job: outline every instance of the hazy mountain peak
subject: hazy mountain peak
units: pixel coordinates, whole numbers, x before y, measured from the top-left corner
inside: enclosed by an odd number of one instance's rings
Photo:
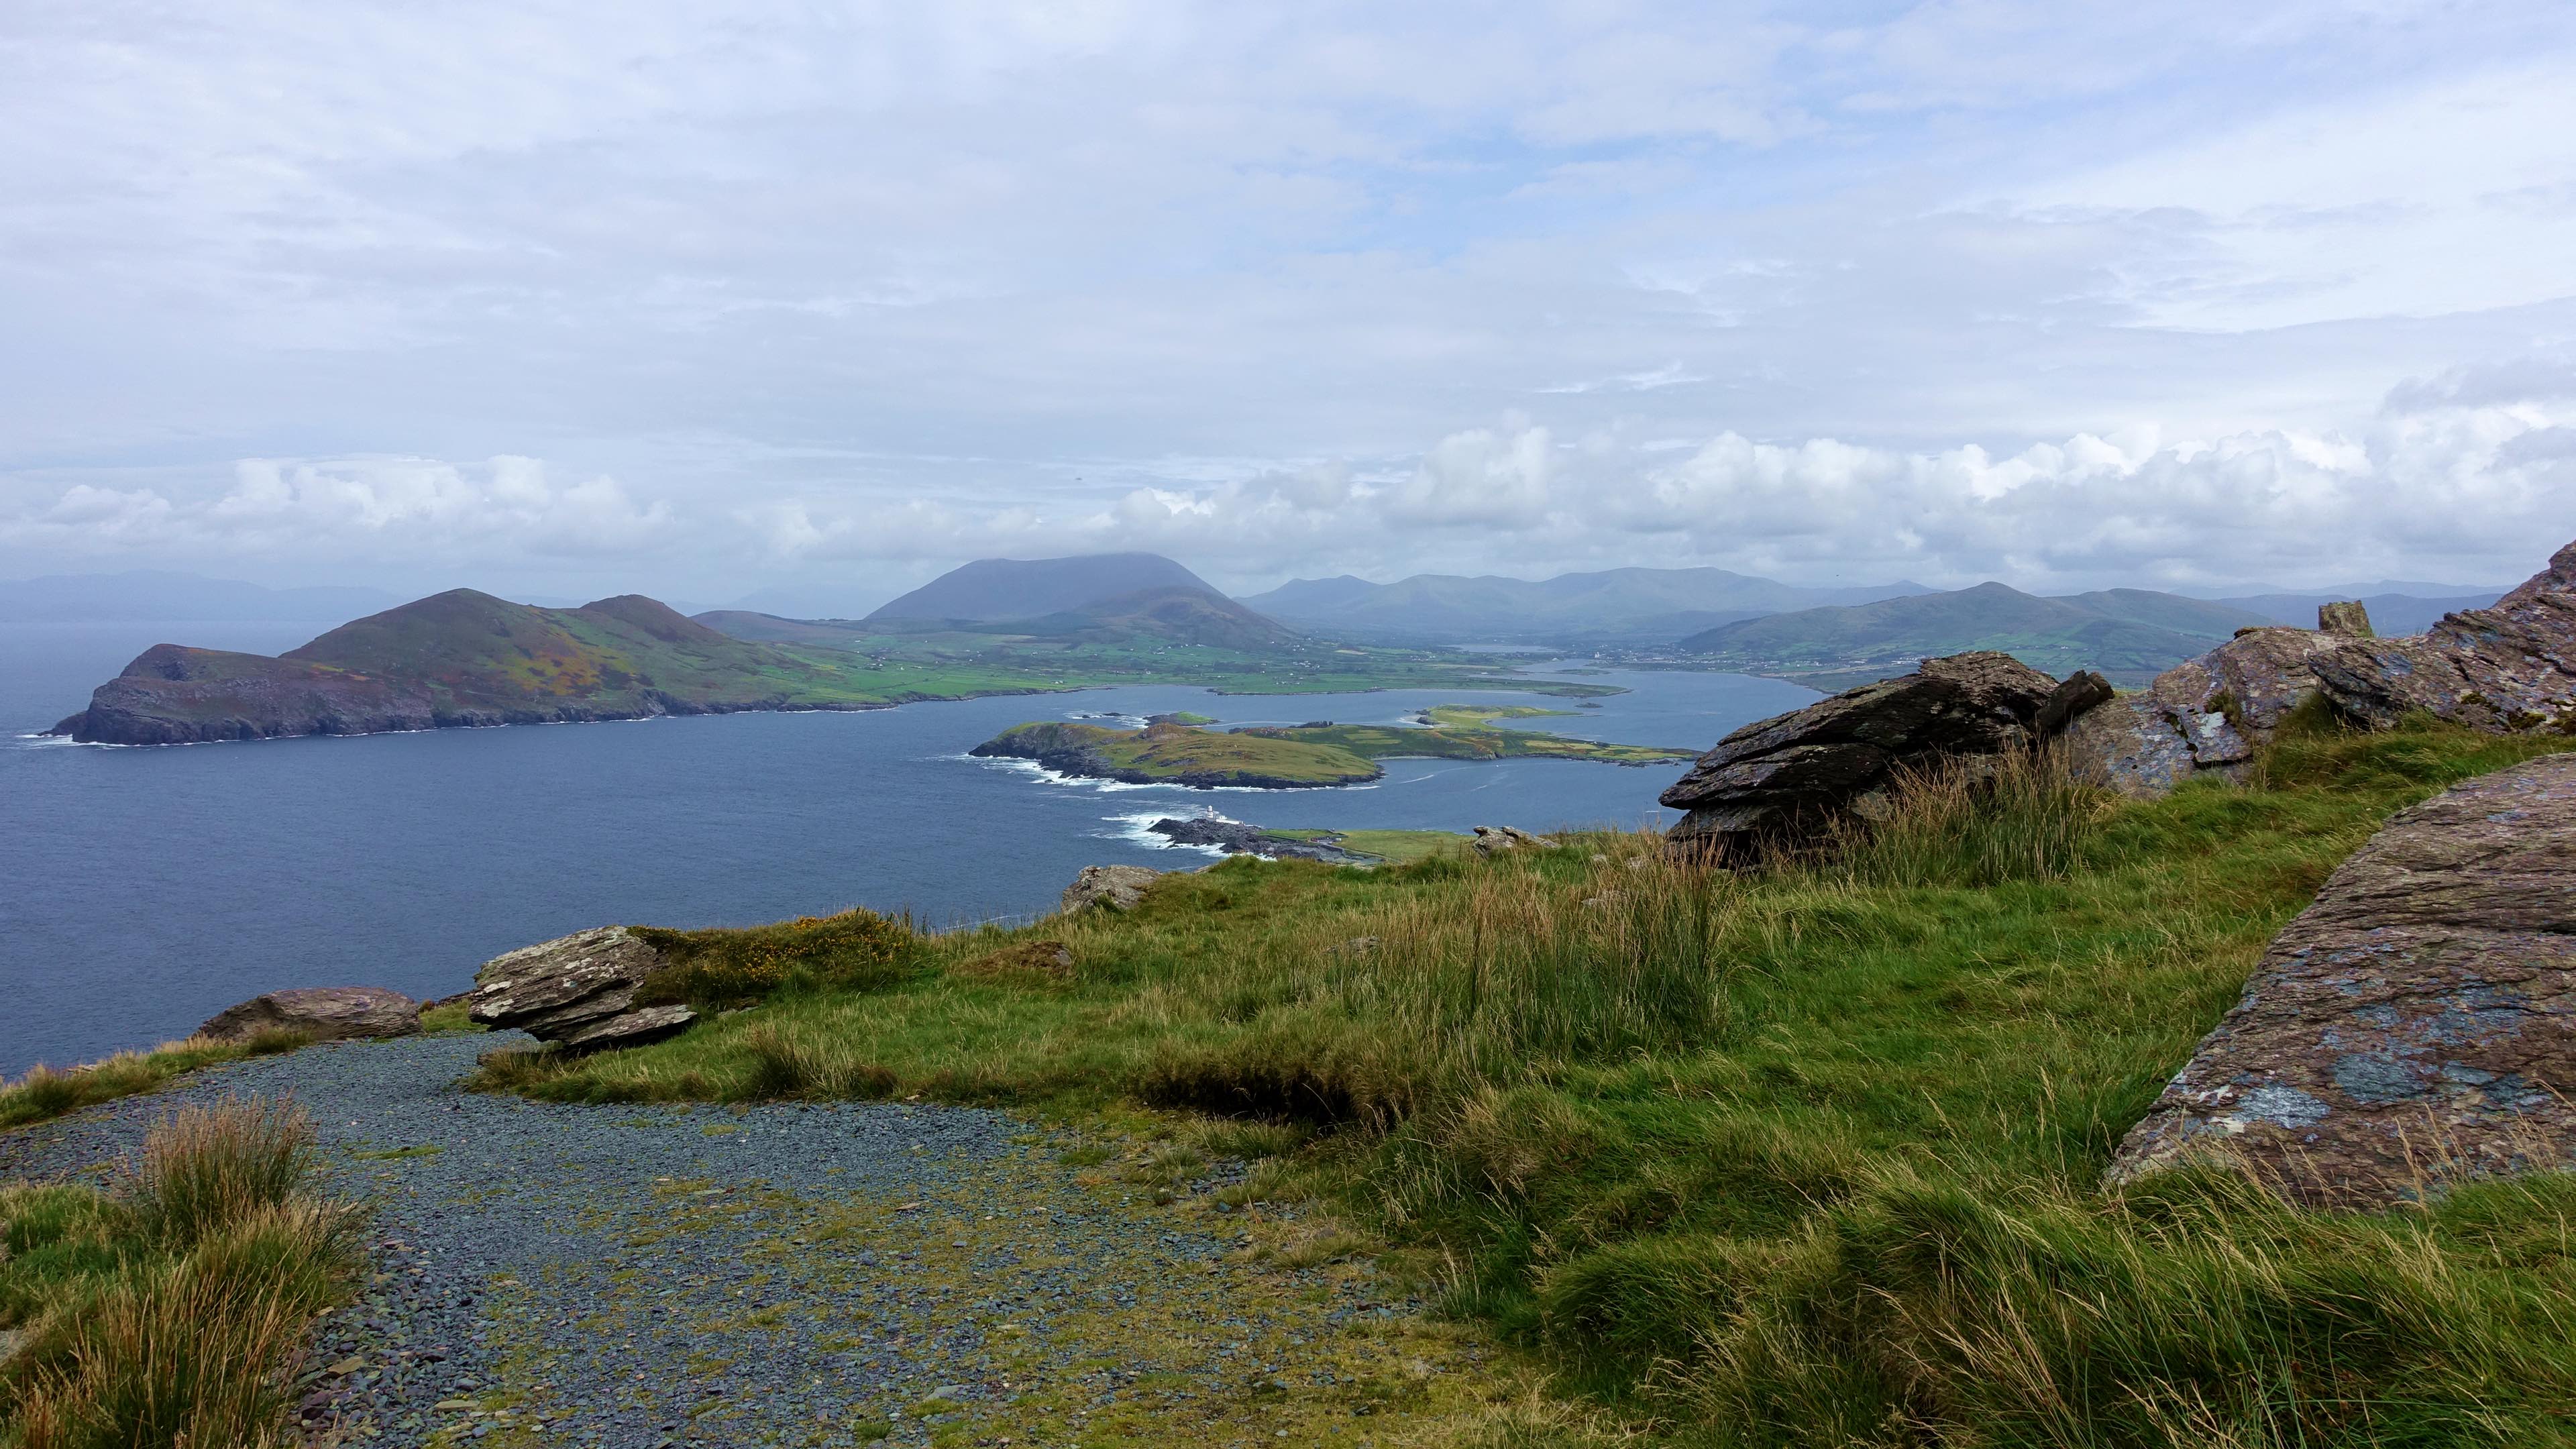
[[[1094,602],[1153,588],[1184,587],[1223,597],[1202,579],[1176,561],[1151,553],[1117,553],[1034,560],[982,559],[965,564],[871,612],[869,619],[929,619],[989,622],[1030,619],[1077,611]]]

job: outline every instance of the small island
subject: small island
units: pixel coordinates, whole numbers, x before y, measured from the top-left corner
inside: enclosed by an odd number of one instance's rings
[[[1366,782],[1380,778],[1384,770],[1367,758],[1335,746],[1172,724],[1154,724],[1135,731],[1071,721],[1027,723],[1013,727],[969,752],[978,757],[1024,759],[1063,775],[1143,784],[1160,783],[1196,787],[1315,788]]]
[[[1247,726],[1223,732],[1163,721],[1135,731],[1079,722],[1034,722],[1018,725],[969,751],[974,757],[1027,759],[1059,774],[1124,782],[1174,784],[1197,788],[1322,788],[1373,781],[1384,775],[1380,760],[1399,758],[1481,760],[1538,757],[1643,766],[1695,759],[1697,750],[1597,742],[1522,730],[1444,726],[1346,725],[1320,720],[1294,726]],[[1443,705],[1424,712],[1433,717],[1476,719],[1557,712],[1517,707]]]

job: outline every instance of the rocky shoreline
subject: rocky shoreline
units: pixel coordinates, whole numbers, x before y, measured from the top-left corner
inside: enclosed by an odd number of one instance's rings
[[[1147,826],[1147,830],[1180,845],[1216,848],[1228,854],[1250,854],[1272,859],[1305,859],[1337,864],[1363,864],[1370,859],[1322,841],[1302,841],[1276,836],[1257,826],[1222,819],[1165,817]]]

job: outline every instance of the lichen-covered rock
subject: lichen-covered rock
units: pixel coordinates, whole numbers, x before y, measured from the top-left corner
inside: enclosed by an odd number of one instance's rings
[[[2421,711],[2478,728],[2502,732],[2576,728],[2576,542],[2554,554],[2547,568],[2488,608],[2448,614],[2423,635],[2396,639],[2341,639],[2316,661],[2315,674],[2329,702],[2347,716],[2384,728],[2410,712]]]
[[[570,1049],[585,1050],[611,1045],[632,1045],[677,1031],[695,1018],[690,1008],[678,1005],[636,1005],[636,998],[647,977],[662,963],[661,953],[621,925],[591,929],[503,954],[480,966],[467,1012],[472,1020],[497,1028],[515,1028]]]
[[[2318,606],[2318,632],[2367,639],[2376,637],[2364,604],[2359,601],[2329,601]]]
[[[390,989],[375,987],[295,988],[269,993],[226,1009],[200,1026],[197,1035],[223,1041],[241,1040],[271,1028],[300,1031],[318,1041],[360,1038],[387,1038],[418,1033],[423,1004]]]
[[[2304,1201],[2353,1204],[2394,1203],[2451,1180],[2576,1162],[2576,887],[2576,756],[2557,755],[2464,783],[2399,815],[2329,878],[2314,904],[2277,937],[2233,1008],[2122,1143],[2106,1176],[2122,1183],[2211,1148],[2239,1156]]]
[[[2227,643],[2163,673],[2142,693],[2110,702],[2078,719],[2066,732],[2067,749],[2076,768],[2130,794],[2160,794],[2194,774],[2211,771],[2233,778],[2292,710],[2319,688],[2315,661],[2350,641],[2345,637],[2286,627],[2245,629]]]
[[[1097,904],[1116,910],[1132,909],[1142,901],[1144,891],[1163,873],[1152,869],[1130,865],[1095,865],[1084,868],[1061,895],[1060,908],[1066,914],[1076,913]]]
[[[1731,852],[1820,827],[1848,812],[1868,813],[1870,801],[1900,766],[1947,758],[1997,755],[2032,744],[2039,714],[2058,694],[2058,681],[2002,653],[1974,652],[1926,661],[1911,673],[1857,688],[1793,712],[1744,726],[1725,737],[1659,798],[1664,805],[1689,812],[1668,834],[1672,842],[1692,849]]]
[[[1510,826],[1480,826],[1474,826],[1471,847],[1480,856],[1490,857],[1500,852],[1524,847],[1545,848],[1553,843],[1544,838]]]

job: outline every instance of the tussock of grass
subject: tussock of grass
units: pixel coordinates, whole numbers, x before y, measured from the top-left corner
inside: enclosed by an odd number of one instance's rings
[[[141,1449],[290,1444],[291,1375],[316,1313],[342,1298],[361,1261],[352,1214],[310,1193],[311,1134],[300,1110],[229,1099],[214,1107],[184,1109],[150,1132],[141,1157],[108,1193],[74,1186],[0,1188],[0,1324],[25,1326],[27,1340],[0,1370],[0,1400],[19,1449]]]
[[[637,927],[632,932],[664,954],[667,963],[646,982],[639,1000],[688,1003],[709,1010],[761,999],[783,989],[863,990],[890,984],[910,972],[918,938],[909,923],[860,909],[826,917],[801,917],[791,921],[740,930]]]
[[[1626,1426],[1685,1443],[1821,1446],[2553,1444],[2576,1403],[2576,1274],[2564,1177],[2466,1188],[2431,1210],[2338,1216],[2304,1213],[2209,1170],[2104,1194],[2097,1179],[2115,1144],[2230,1003],[2267,942],[2387,815],[2449,783],[2566,745],[2566,740],[2485,737],[2423,721],[2369,736],[2309,718],[2286,730],[2244,788],[2199,781],[2156,803],[2112,800],[2036,760],[1983,778],[1936,772],[1908,782],[1885,817],[1823,856],[1741,876],[1702,868],[1635,834],[1564,835],[1561,847],[1363,870],[1237,860],[1159,882],[1138,909],[921,940],[921,972],[870,990],[797,993],[650,1048],[552,1066],[522,1089],[566,1099],[810,1094],[856,1063],[884,1071],[900,1094],[1087,1110],[1126,1100],[1193,1108],[1281,1134],[1263,1182],[1312,1194],[1434,1269],[1451,1310],[1480,1315],[1552,1360],[1599,1413],[1519,1413],[1498,1443],[1608,1442]],[[1041,930],[1082,962],[1069,984],[947,969],[1037,939]]]
[[[0,1086],[0,1130],[55,1117],[82,1107],[153,1090],[173,1077],[213,1064],[294,1050],[312,1042],[310,1034],[286,1028],[269,1028],[236,1042],[194,1037],[165,1044],[149,1052],[121,1052],[96,1063],[59,1071],[39,1064],[16,1082]]]

